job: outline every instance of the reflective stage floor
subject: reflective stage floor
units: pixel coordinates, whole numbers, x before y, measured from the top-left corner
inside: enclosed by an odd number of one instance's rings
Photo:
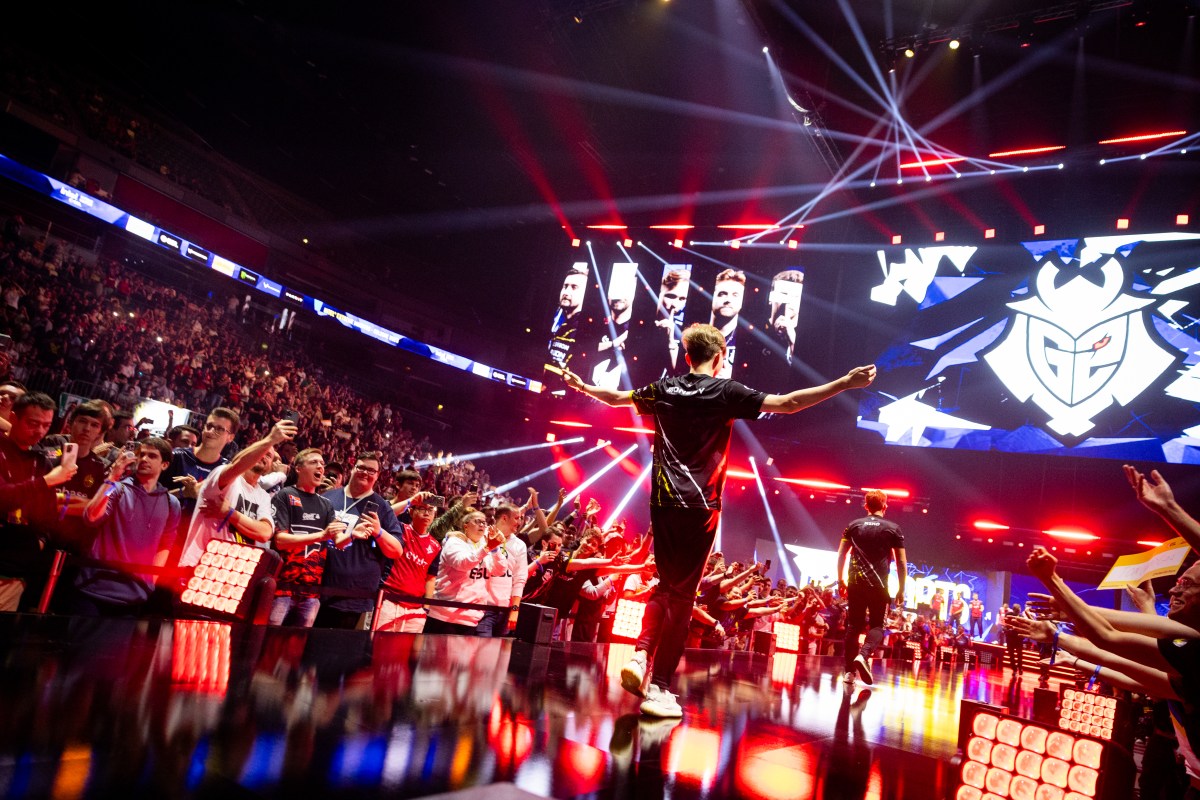
[[[875,687],[843,691],[839,658],[688,651],[677,685],[685,713],[682,723],[639,719],[636,699],[621,690],[615,678],[631,652],[630,645],[532,645],[508,640],[274,628],[177,621],[143,623],[0,615],[0,797],[376,797],[417,797],[503,783],[538,796],[616,798],[942,798],[957,777],[953,765],[961,698],[1010,706],[1015,713],[1029,714],[1036,674],[1014,684],[1008,670],[876,661]],[[501,800],[505,788],[499,785],[487,796]]]

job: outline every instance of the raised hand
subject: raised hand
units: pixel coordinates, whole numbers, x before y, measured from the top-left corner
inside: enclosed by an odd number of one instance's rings
[[[1026,610],[1038,619],[1057,621],[1064,621],[1068,619],[1067,615],[1052,596],[1039,593],[1030,593],[1027,598]]]
[[[1149,478],[1131,465],[1124,465],[1123,470],[1128,481],[1133,489],[1138,500],[1145,506],[1156,513],[1163,514],[1174,502],[1173,490],[1157,470],[1152,470]]]
[[[1155,601],[1155,596],[1152,588],[1151,581],[1147,579],[1137,586],[1130,584],[1125,587],[1125,593],[1132,603],[1141,613],[1152,614],[1156,614]]]
[[[1036,620],[1021,616],[1010,615],[1005,619],[1004,626],[1018,633],[1024,637],[1029,638],[1037,642],[1048,643],[1052,642],[1057,628],[1053,623],[1045,620]]]
[[[845,375],[850,388],[862,388],[871,384],[874,380],[876,376],[876,366],[872,364],[853,368]]]
[[[280,444],[295,437],[298,432],[297,426],[293,421],[282,419],[275,423],[268,435],[272,445]]]
[[[1027,565],[1031,573],[1044,583],[1048,583],[1054,578],[1057,559],[1044,547],[1040,545],[1034,548],[1027,560]]]

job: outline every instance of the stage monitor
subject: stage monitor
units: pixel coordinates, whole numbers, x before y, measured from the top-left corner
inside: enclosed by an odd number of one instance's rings
[[[874,386],[861,397],[858,427],[876,432],[885,444],[935,448],[1079,456],[1200,464],[1200,234],[1170,231],[970,246],[953,244],[878,250],[870,268],[880,277],[862,288],[857,309],[887,331],[882,347],[871,353],[880,371]]]

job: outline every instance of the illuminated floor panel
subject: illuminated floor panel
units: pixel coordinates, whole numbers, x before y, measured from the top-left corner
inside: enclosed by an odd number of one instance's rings
[[[941,798],[956,775],[947,762],[954,753],[961,698],[992,702],[1028,715],[1035,675],[1013,685],[1008,671],[876,661],[876,686],[843,691],[840,659],[689,651],[678,678],[684,721],[655,722],[638,717],[637,700],[620,689],[614,676],[629,655],[628,646],[561,645],[537,648],[509,641],[393,634],[268,629],[225,625],[215,635],[210,623],[125,623],[0,615],[0,797],[161,796],[227,796],[230,791],[258,796],[413,797],[505,782],[539,796],[614,798]]]

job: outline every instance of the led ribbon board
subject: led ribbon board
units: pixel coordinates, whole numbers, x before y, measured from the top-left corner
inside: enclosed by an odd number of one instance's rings
[[[180,235],[158,227],[111,204],[0,155],[0,175],[33,190],[175,254],[192,264],[212,269],[250,288],[295,306],[306,308],[319,316],[332,318],[344,326],[385,344],[483,378],[537,393],[543,390],[542,383],[415,340],[281,284],[227,259]]]

